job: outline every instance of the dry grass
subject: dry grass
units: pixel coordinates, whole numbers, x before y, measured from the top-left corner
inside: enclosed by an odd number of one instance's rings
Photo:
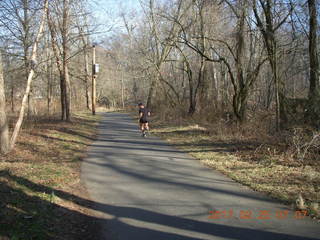
[[[215,124],[195,124],[197,121],[193,119],[174,121],[165,121],[157,119],[153,121],[153,132],[157,135],[165,139],[178,148],[182,149],[201,161],[202,163],[215,169],[227,175],[233,179],[252,188],[253,189],[267,194],[288,204],[295,204],[297,198],[300,192],[309,206],[320,201],[320,174],[319,151],[303,159],[296,158],[288,137],[288,135],[280,136],[270,136],[263,128],[261,124],[238,127],[219,122]],[[316,215],[320,212],[316,210],[311,210],[309,214]],[[172,126],[167,126],[169,122]]]
[[[95,137],[98,117],[85,113],[75,115],[71,123],[67,123],[56,120],[41,118],[31,122],[26,121],[14,151],[6,156],[0,156],[0,196],[1,200],[0,223],[0,239],[86,239],[82,236],[90,235],[88,222],[92,220],[88,197],[86,192],[80,181],[80,161],[86,154],[87,147]]]

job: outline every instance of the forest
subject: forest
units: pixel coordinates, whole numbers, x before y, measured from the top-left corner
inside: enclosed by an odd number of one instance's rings
[[[28,116],[59,113],[62,120],[71,121],[73,111],[91,108],[92,99],[108,107],[124,107],[134,105],[138,102],[143,101],[156,112],[167,115],[164,111],[171,111],[182,117],[202,116],[202,120],[210,122],[218,121],[222,119],[229,123],[241,125],[251,122],[257,122],[273,133],[296,126],[310,126],[316,130],[319,126],[319,103],[318,20],[319,16],[317,1],[211,1],[207,0],[187,1],[140,1],[141,9],[129,12],[120,12],[121,23],[114,27],[110,26],[110,31],[100,42],[96,43],[95,36],[98,26],[92,23],[91,14],[85,1],[40,1],[2,1],[1,6],[1,34],[3,90],[2,113],[12,114],[19,113],[19,118],[9,145],[13,145],[26,110]],[[92,90],[92,48],[97,44],[97,53],[95,57],[101,66],[95,90]],[[3,146],[5,141],[1,141],[4,153],[9,147]]]
[[[80,127],[84,114],[91,125],[98,119],[101,112],[110,111],[136,112],[138,103],[143,102],[152,113],[151,132],[184,149],[203,148],[213,150],[220,140],[224,149],[230,143],[231,152],[247,164],[262,165],[271,171],[269,177],[273,174],[275,164],[285,167],[280,171],[294,182],[298,179],[288,170],[292,167],[303,176],[292,190],[269,190],[267,186],[254,188],[290,203],[300,198],[301,208],[305,208],[302,197],[309,200],[309,207],[319,200],[320,164],[320,89],[319,38],[320,2],[316,0],[136,0],[138,7],[127,11],[120,9],[126,1],[114,2],[112,7],[119,8],[115,22],[106,13],[105,22],[98,22],[91,4],[104,4],[103,9],[108,9],[108,2],[77,0],[2,0],[0,6],[0,161],[10,168],[10,163],[25,146],[26,133],[46,122],[46,128],[62,129],[72,136],[72,125]],[[232,168],[223,160],[222,166],[212,163],[211,156],[198,153],[192,155],[205,161],[210,161],[208,165],[232,176]],[[256,176],[245,180],[242,173],[232,177],[252,187]],[[28,154],[33,155],[37,148],[32,147]],[[89,134],[94,135],[89,129],[81,129]],[[281,191],[287,191],[287,195],[283,197]]]

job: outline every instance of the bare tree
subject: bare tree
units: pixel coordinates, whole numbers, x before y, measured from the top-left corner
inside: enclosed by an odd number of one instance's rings
[[[31,85],[35,71],[35,68],[37,64],[37,53],[38,45],[44,29],[45,21],[45,17],[47,13],[48,7],[48,0],[44,0],[43,14],[38,31],[38,32],[34,41],[32,51],[30,63],[32,64],[32,66],[29,71],[27,84],[24,96],[23,95],[22,103],[18,119],[15,126],[10,142],[10,149],[13,149],[15,145],[24,117],[24,114],[27,102],[31,87]]]
[[[23,74],[26,82],[30,68],[30,50],[32,46],[32,40],[34,37],[34,30],[32,26],[38,17],[35,17],[38,11],[38,5],[39,1],[33,0],[18,0],[16,1],[2,1],[0,4],[2,14],[1,15],[0,20],[3,24],[3,26],[9,34],[5,37],[11,40],[14,44],[22,48],[21,57],[23,64]],[[32,107],[31,102],[31,92],[28,97],[28,116],[30,116]],[[14,95],[14,87],[12,84],[12,95]],[[20,12],[19,9],[23,9]]]
[[[62,62],[63,70],[62,87],[64,90],[62,96],[63,99],[61,100],[65,102],[65,108],[62,114],[62,119],[65,120],[70,121],[71,119],[70,113],[71,109],[71,92],[70,94],[71,88],[69,70],[68,66],[70,58],[70,48],[69,44],[70,44],[69,40],[70,34],[69,36],[70,26],[70,4],[69,0],[63,0],[63,16],[61,33],[62,41]]]
[[[47,15],[48,23],[51,34],[51,40],[53,51],[55,56],[58,69],[60,77],[61,105],[61,119],[63,120],[70,121],[71,119],[70,110],[71,112],[71,93],[70,95],[71,87],[70,81],[69,70],[68,66],[70,59],[70,41],[69,37],[70,25],[70,4],[69,0],[62,0],[62,7],[59,2],[54,1]],[[56,25],[54,20],[53,11],[52,11],[54,6],[56,7],[55,11],[62,11],[62,21],[57,20],[58,26]],[[58,40],[58,33],[60,33],[61,39],[61,49]],[[61,7],[63,9],[58,9]]]
[[[300,32],[308,26],[309,15],[307,9],[301,5],[302,13],[298,17],[293,15],[297,5],[303,1],[239,0],[208,1],[204,0],[180,0],[168,1],[140,0],[144,15],[131,21],[122,14],[126,33],[122,30],[106,40],[108,51],[108,82],[99,91],[99,95],[104,95],[111,99],[113,105],[121,105],[128,100],[137,101],[146,98],[148,103],[160,108],[164,102],[179,112],[191,114],[198,111],[211,116],[215,119],[227,112],[231,113],[239,124],[261,112],[274,110],[276,117],[275,126],[279,130],[282,123],[293,123],[296,108],[291,109],[291,94],[295,98],[305,98],[309,92],[305,90],[309,82],[308,66],[307,37]],[[125,84],[121,84],[121,79],[125,79]]]
[[[279,3],[278,1],[268,0],[259,0],[260,6],[262,9],[262,17],[259,12],[257,1],[253,0],[253,9],[255,18],[258,26],[263,36],[268,55],[268,60],[272,70],[274,83],[276,92],[275,94],[276,100],[276,126],[277,130],[280,130],[281,124],[281,119],[286,121],[285,103],[284,82],[280,79],[279,70],[279,49],[278,42],[276,37],[276,33],[279,29],[286,21],[290,15],[293,9],[293,5],[291,4],[288,12],[280,19],[276,20],[274,9],[275,9],[275,5]]]
[[[158,27],[159,27],[156,19],[155,6],[154,0],[149,0],[148,10],[149,10],[148,16],[149,20],[150,32],[153,37],[153,41],[152,48],[153,49],[151,58],[153,66],[155,69],[155,77],[152,79],[148,95],[147,102],[147,106],[151,106],[155,90],[157,84],[161,78],[161,68],[163,64],[167,58],[174,45],[172,44],[176,41],[179,31],[179,27],[175,20],[172,25],[169,29],[164,38],[165,39],[161,38]],[[182,6],[184,1],[179,0],[177,3],[177,9],[172,17],[174,19],[179,21],[183,17],[184,13]]]
[[[183,43],[200,55],[202,60],[200,62],[200,72],[203,72],[203,66],[202,61],[207,61],[221,63],[225,65],[234,90],[232,106],[233,106],[233,111],[238,121],[243,122],[246,117],[247,100],[251,89],[258,78],[258,75],[262,66],[266,60],[262,55],[263,49],[262,50],[254,44],[260,37],[255,35],[250,31],[247,17],[248,5],[248,1],[237,1],[235,6],[229,1],[225,1],[231,9],[236,18],[235,38],[228,42],[224,36],[220,38],[216,37],[204,36],[203,30],[200,31],[200,36],[195,36],[196,39],[206,39],[211,42],[210,51],[205,51],[204,43],[200,44],[189,39],[187,30],[180,24],[183,34]],[[199,78],[198,83],[201,84],[203,79]],[[247,42],[250,43],[250,48],[247,47]],[[210,54],[213,50],[215,57]],[[220,51],[224,48],[228,51]],[[230,56],[226,55],[226,52],[228,52]],[[233,48],[232,44],[236,45]]]
[[[83,46],[84,52],[83,50],[84,64],[84,70],[85,74],[84,78],[85,88],[86,106],[89,111],[90,109],[90,97],[89,88],[90,82],[89,63],[89,37],[85,35],[85,31],[78,25],[81,39]]]

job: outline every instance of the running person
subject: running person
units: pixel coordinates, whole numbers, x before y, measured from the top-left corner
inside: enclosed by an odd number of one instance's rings
[[[146,135],[146,131],[149,131],[149,128],[148,117],[151,115],[149,109],[146,108],[143,103],[140,103],[138,104],[139,108],[139,126],[142,133],[142,136],[145,137]]]

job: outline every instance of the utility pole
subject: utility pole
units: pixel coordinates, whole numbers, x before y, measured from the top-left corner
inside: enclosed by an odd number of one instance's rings
[[[92,68],[92,115],[95,115],[96,111],[96,76],[97,78],[96,72],[97,74],[96,67],[96,52],[95,45],[93,45]]]

